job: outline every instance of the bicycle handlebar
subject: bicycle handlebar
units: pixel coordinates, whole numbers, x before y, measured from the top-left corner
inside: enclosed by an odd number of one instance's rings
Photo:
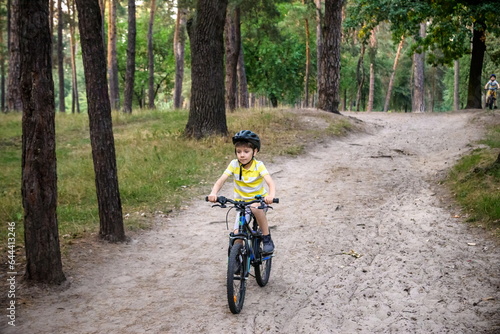
[[[254,203],[260,203],[264,201],[264,197],[257,195],[255,200],[249,201],[248,202],[240,200],[234,200],[227,198],[223,196],[218,196],[216,202],[217,202],[223,205],[227,203],[230,203],[236,205],[240,205],[244,204],[244,206],[247,206]],[[273,203],[279,203],[279,198],[273,198]],[[209,201],[207,196],[206,196],[204,200]]]

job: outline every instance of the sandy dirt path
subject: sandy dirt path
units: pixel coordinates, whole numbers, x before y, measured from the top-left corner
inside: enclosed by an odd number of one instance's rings
[[[69,285],[52,291],[22,290],[24,304],[18,309],[16,327],[7,326],[5,318],[0,325],[0,333],[312,333],[500,333],[500,247],[480,231],[467,227],[458,211],[441,200],[438,178],[461,156],[473,148],[482,131],[472,119],[476,114],[468,112],[447,114],[344,113],[362,120],[367,125],[368,133],[350,135],[346,138],[320,143],[299,158],[278,158],[266,164],[276,181],[280,202],[269,216],[277,249],[269,284],[261,289],[253,279],[249,280],[244,308],[240,315],[232,315],[227,307],[225,282],[227,237],[224,210],[209,207],[202,194],[172,217],[155,217],[154,229],[133,236],[133,240],[125,245],[112,245],[96,242],[82,243],[71,251],[65,264]],[[225,187],[221,194],[231,196],[230,187]]]

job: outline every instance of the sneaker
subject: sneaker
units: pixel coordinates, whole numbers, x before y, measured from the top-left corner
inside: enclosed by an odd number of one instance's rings
[[[264,235],[263,238],[263,252],[266,253],[272,253],[274,250],[274,244],[272,240],[270,235]]]

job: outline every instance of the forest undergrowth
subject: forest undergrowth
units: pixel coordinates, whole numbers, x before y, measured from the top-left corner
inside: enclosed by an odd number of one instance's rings
[[[500,239],[500,119],[492,114],[491,121],[487,127],[486,137],[479,142],[483,145],[476,149],[470,154],[463,157],[451,170],[446,181],[446,183],[452,192],[454,197],[457,201],[464,209],[468,216],[468,222],[492,230],[494,235]]]

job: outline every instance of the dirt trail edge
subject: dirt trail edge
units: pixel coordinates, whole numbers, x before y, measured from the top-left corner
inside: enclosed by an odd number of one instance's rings
[[[470,122],[478,114],[465,112],[441,114],[344,113],[362,120],[371,130],[367,133],[354,135],[319,145],[298,158],[278,158],[266,164],[274,177],[280,202],[269,215],[277,250],[269,284],[261,289],[253,278],[249,279],[244,309],[240,315],[232,315],[227,307],[225,281],[227,257],[227,233],[224,221],[226,210],[210,207],[202,194],[173,217],[156,217],[153,230],[137,235],[128,245],[109,245],[95,242],[87,247],[80,246],[71,251],[64,269],[70,283],[63,289],[47,291],[23,290],[23,302],[16,315],[16,327],[8,326],[5,316],[0,325],[0,333],[321,333],[500,333],[499,291],[500,248],[480,231],[465,226],[459,212],[442,203],[436,190],[438,177],[462,155],[470,151],[482,132],[477,122]],[[231,196],[230,187],[225,187],[220,194]]]

